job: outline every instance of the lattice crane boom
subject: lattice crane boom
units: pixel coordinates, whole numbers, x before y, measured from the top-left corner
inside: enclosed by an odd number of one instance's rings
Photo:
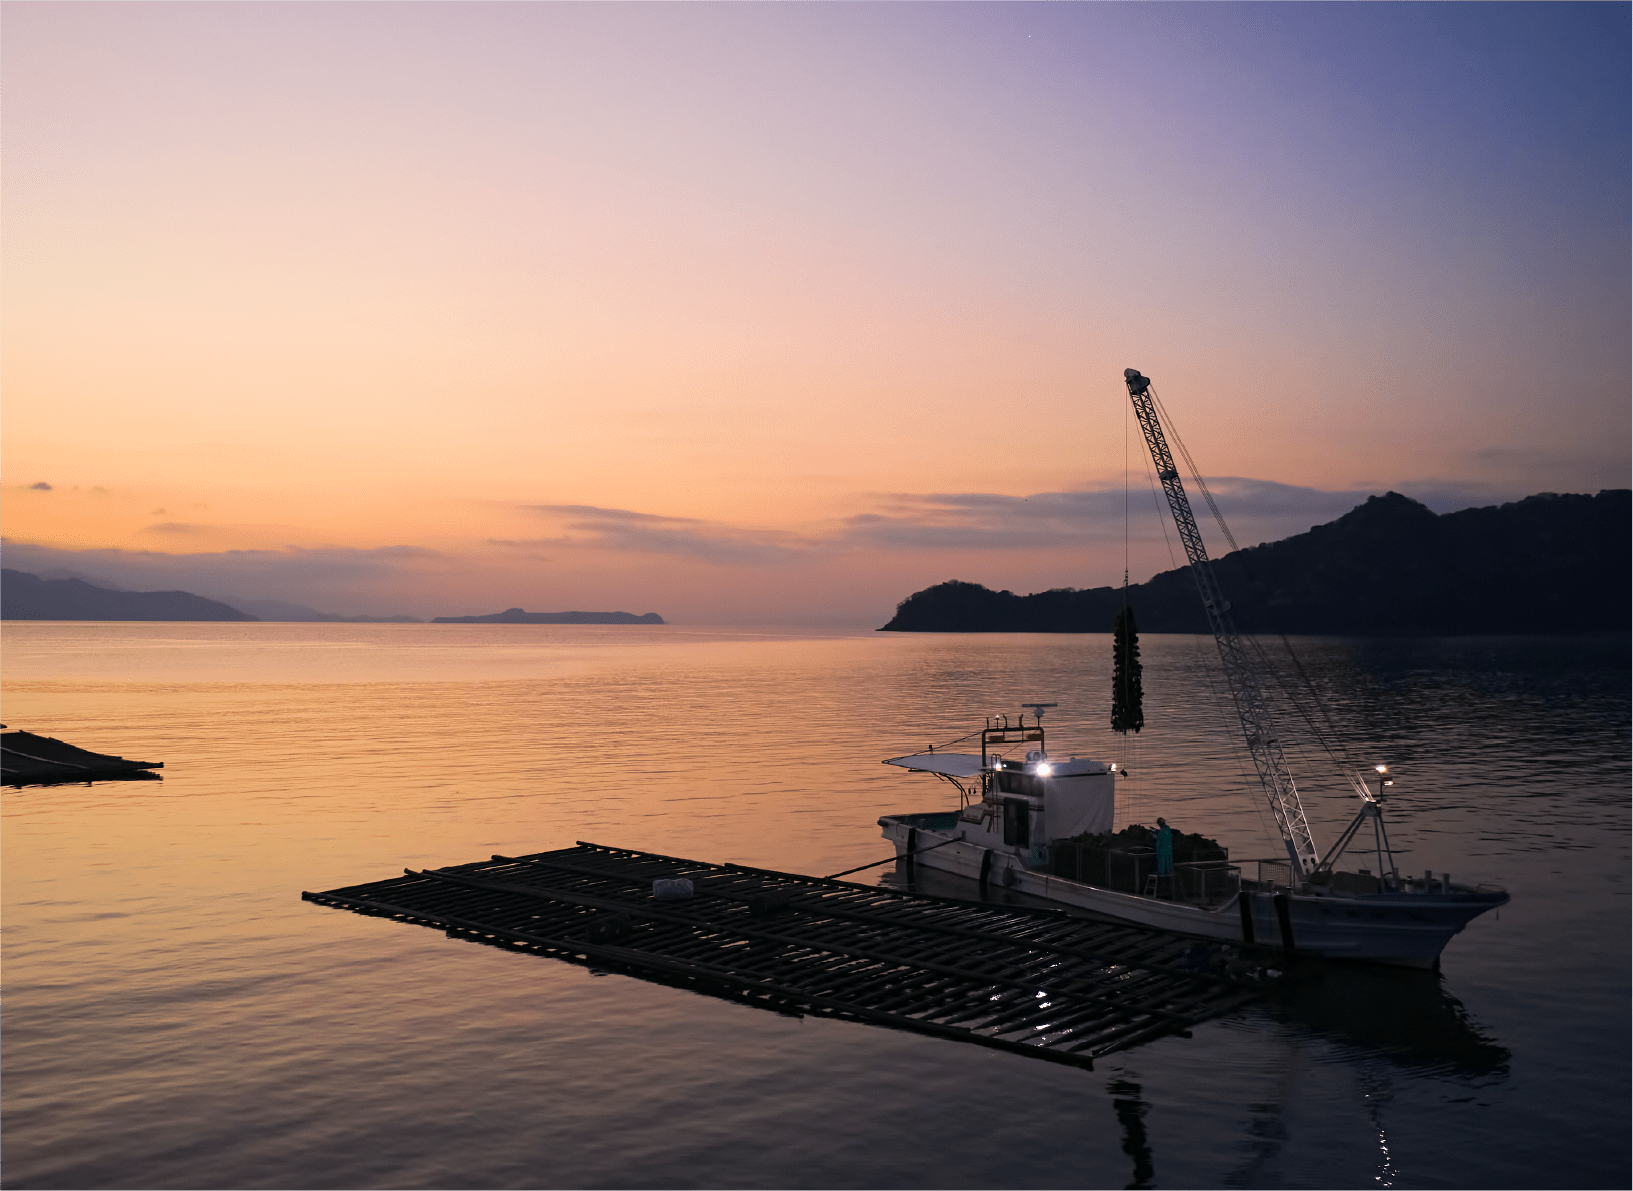
[[[1158,473],[1210,623],[1249,752],[1293,864],[1301,876],[1308,877],[1321,861],[1313,842],[1301,800],[1284,756],[1255,661],[1234,627],[1229,602],[1223,596],[1164,434],[1149,380],[1134,369],[1126,369],[1125,380],[1134,410]]]

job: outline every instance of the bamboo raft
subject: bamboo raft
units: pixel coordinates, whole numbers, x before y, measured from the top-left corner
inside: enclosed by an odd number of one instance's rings
[[[19,730],[0,732],[0,785],[11,787],[64,784],[114,780],[162,780],[160,775],[147,771],[163,768],[163,763],[133,761],[117,756],[96,753],[70,745],[62,741]]]
[[[309,902],[446,930],[450,936],[619,972],[796,1016],[805,1014],[874,1023],[1089,1068],[1098,1057],[1154,1040],[1238,1009],[1261,995],[1264,986],[1233,973],[1227,948],[1167,932],[1070,916],[1061,911],[958,901],[831,879],[689,860],[580,842],[571,848],[421,871],[405,869],[400,877],[300,896]],[[683,900],[658,900],[655,880],[689,879],[694,895]]]

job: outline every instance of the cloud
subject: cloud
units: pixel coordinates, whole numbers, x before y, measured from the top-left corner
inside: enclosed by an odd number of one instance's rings
[[[981,492],[875,494],[863,513],[791,530],[588,505],[524,506],[545,531],[539,537],[474,539],[468,551],[448,553],[409,544],[366,549],[338,545],[219,551],[187,549],[194,526],[152,527],[153,541],[183,550],[71,549],[4,541],[5,566],[33,572],[71,572],[99,584],[133,590],[185,590],[224,600],[277,599],[325,608],[438,615],[555,600],[621,600],[631,581],[663,585],[689,561],[688,590],[712,591],[699,607],[719,609],[725,591],[748,607],[766,591],[776,589],[780,607],[795,606],[811,576],[846,575],[880,585],[901,582],[899,595],[939,578],[964,577],[1017,588],[1107,581],[1122,569],[1125,497],[1121,486],[1017,495]],[[1216,477],[1207,481],[1241,546],[1284,538],[1340,516],[1383,487],[1367,485],[1334,492],[1241,477]],[[1132,565],[1137,574],[1178,565],[1166,501],[1143,486],[1128,493]],[[1442,512],[1524,496],[1427,480],[1394,487]],[[1212,553],[1223,550],[1204,501],[1194,505]],[[722,584],[708,574],[712,567],[742,577],[740,585]],[[608,566],[608,552],[641,562],[639,567]]]
[[[53,491],[53,486],[47,482],[41,481],[30,485],[31,490],[46,491]]]
[[[488,540],[493,544],[517,548],[576,547],[690,558],[726,565],[770,565],[820,555],[862,551],[911,552],[974,552],[1067,549],[1122,540],[1128,522],[1131,536],[1144,540],[1162,535],[1152,516],[1169,517],[1165,499],[1143,487],[1126,492],[1121,487],[1040,493],[1024,496],[988,493],[886,494],[874,498],[880,508],[802,533],[761,529],[735,524],[584,505],[527,505],[530,512],[562,521],[565,534],[555,538]],[[1216,477],[1207,481],[1224,516],[1231,521],[1240,545],[1284,537],[1341,515],[1381,489],[1328,491],[1242,477]],[[1196,493],[1196,513],[1212,522],[1206,505]]]
[[[765,565],[793,561],[811,549],[813,541],[785,531],[764,530],[696,519],[578,505],[529,505],[528,511],[564,520],[569,536],[508,544],[536,546],[580,547],[687,558],[725,565]]]
[[[529,505],[530,511],[563,517],[580,517],[599,522],[661,523],[684,524],[704,524],[697,519],[583,505]]]
[[[1023,497],[978,493],[916,495],[896,494],[888,498],[891,512],[862,514],[846,519],[836,544],[849,548],[896,550],[1012,550],[1063,545],[1108,532],[1113,513],[1119,533],[1122,525],[1123,493],[1115,492],[1044,493]]]
[[[1126,491],[1119,487],[1013,496],[981,493],[913,495],[899,493],[888,498],[891,512],[856,515],[846,520],[838,542],[849,547],[894,550],[954,550],[969,551],[1067,548],[1122,539],[1127,524],[1129,535],[1141,540],[1161,533],[1152,516],[1165,520],[1169,515],[1165,497],[1144,485]],[[1239,543],[1244,545],[1297,533],[1347,512],[1376,490],[1326,491],[1240,477],[1214,477],[1206,482]],[[1195,516],[1212,521],[1207,504],[1193,484],[1189,486]]]
[[[169,522],[150,525],[141,532],[150,533],[183,534],[191,534],[207,532],[210,527],[193,524]]]

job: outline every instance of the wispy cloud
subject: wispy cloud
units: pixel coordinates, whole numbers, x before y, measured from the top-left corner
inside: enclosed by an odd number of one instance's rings
[[[1128,513],[1136,538],[1160,534],[1153,520],[1153,492],[1118,488],[1039,493],[1023,496],[988,493],[887,494],[875,497],[878,509],[800,533],[762,529],[745,525],[583,505],[527,505],[529,512],[560,521],[565,532],[559,537],[520,540],[489,539],[494,544],[516,547],[581,547],[698,559],[728,565],[768,565],[816,555],[861,551],[948,552],[1015,551],[1073,547],[1122,539]],[[1329,491],[1240,477],[1220,477],[1207,480],[1223,514],[1233,522],[1238,541],[1247,544],[1296,533],[1345,513],[1378,489]],[[1159,495],[1155,513],[1166,519],[1168,512]],[[1198,512],[1206,518],[1208,512],[1198,496]]]
[[[815,546],[814,540],[784,531],[767,530],[696,519],[578,505],[529,505],[529,511],[561,520],[567,535],[525,543],[530,546],[590,547],[607,550],[695,559],[725,565],[767,565],[796,560]]]
[[[5,566],[38,573],[69,574],[128,590],[186,590],[228,602],[272,599],[347,610],[441,615],[514,606],[621,606],[637,598],[664,612],[708,620],[737,593],[743,610],[772,597],[782,609],[800,607],[811,577],[842,571],[857,581],[857,608],[898,598],[939,578],[963,577],[1023,589],[1108,581],[1131,559],[1137,578],[1176,564],[1161,527],[1172,533],[1165,501],[1144,489],[1129,493],[1131,556],[1123,553],[1125,492],[1119,487],[1015,495],[981,492],[875,494],[858,514],[787,531],[738,522],[584,505],[521,505],[539,526],[539,536],[474,539],[467,549],[436,550],[408,544],[368,549],[336,545],[208,552],[185,547],[208,539],[167,529],[150,541],[183,546],[184,551],[77,549],[4,541]],[[1280,539],[1336,518],[1382,489],[1369,486],[1330,491],[1238,477],[1215,477],[1207,481],[1241,545]],[[1523,496],[1425,484],[1399,487],[1441,512]],[[1203,502],[1196,507],[1211,550],[1222,547]],[[832,610],[832,593],[809,605]]]
[[[531,511],[568,518],[583,518],[599,522],[705,524],[698,519],[677,517],[626,510],[584,505],[547,505],[528,506]]]
[[[846,521],[839,540],[856,547],[898,550],[1003,550],[1065,548],[1120,539],[1128,525],[1130,534],[1140,539],[1160,532],[1152,518],[1170,515],[1160,493],[1143,487],[1125,492],[1122,488],[1040,493],[1022,497],[982,493],[914,495],[898,494],[888,498],[890,512],[856,515]],[[1210,477],[1206,483],[1240,543],[1246,544],[1294,533],[1347,512],[1376,490],[1327,491],[1240,477]],[[1198,515],[1209,516],[1200,493],[1192,493]]]

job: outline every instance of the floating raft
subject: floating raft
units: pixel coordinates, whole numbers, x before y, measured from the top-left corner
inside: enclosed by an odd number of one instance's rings
[[[44,785],[87,782],[95,780],[162,780],[159,775],[148,771],[164,767],[162,763],[132,761],[116,756],[94,753],[52,738],[40,736],[24,731],[14,730],[0,733],[0,786]]]
[[[1058,911],[967,902],[735,865],[718,865],[580,842],[572,848],[422,871],[405,870],[406,876],[317,893],[302,892],[305,901],[443,929],[451,936],[608,969],[794,1015],[826,1016],[884,1025],[1084,1067],[1104,1055],[1186,1030],[1259,998],[1264,986],[1231,975],[1221,946],[1161,931],[1074,917]],[[658,900],[655,880],[690,880],[694,895],[683,900]]]

